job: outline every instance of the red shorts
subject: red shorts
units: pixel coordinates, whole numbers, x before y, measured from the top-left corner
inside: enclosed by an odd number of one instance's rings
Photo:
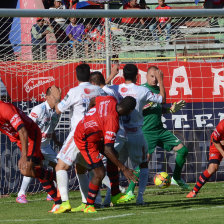
[[[212,163],[219,164],[223,158],[220,152],[218,151],[214,145],[212,145],[211,147],[210,145],[209,152],[209,163]]]
[[[31,159],[32,161],[36,163],[40,163],[44,158],[41,152],[41,143],[42,135],[41,131],[37,125],[33,130],[31,135],[28,130],[28,148],[27,157]],[[17,144],[21,151],[21,141],[18,141]]]
[[[103,166],[102,157],[100,154],[101,151],[102,153],[103,147],[103,142],[91,143],[90,143],[87,141],[78,141],[80,142],[75,141],[76,145],[80,151],[80,152],[85,160],[91,167],[91,168],[95,168],[101,166]]]

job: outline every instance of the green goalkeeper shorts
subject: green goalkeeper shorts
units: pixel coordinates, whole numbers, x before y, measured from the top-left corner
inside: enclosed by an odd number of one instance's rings
[[[181,142],[175,135],[166,129],[159,129],[161,130],[150,131],[144,132],[144,137],[147,143],[148,147],[148,153],[151,154],[155,151],[157,145],[158,146],[162,148],[167,151],[171,151],[173,148],[174,147],[180,144]]]

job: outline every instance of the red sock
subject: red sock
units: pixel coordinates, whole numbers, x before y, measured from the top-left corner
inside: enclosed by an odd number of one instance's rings
[[[110,180],[111,186],[111,195],[113,196],[119,193],[120,193],[119,184],[119,178],[118,169],[108,158],[107,163],[107,174]]]
[[[206,170],[200,175],[199,179],[196,184],[194,188],[193,189],[194,192],[197,193],[198,193],[198,192],[209,179],[211,175],[212,174],[209,174],[208,170]]]
[[[63,203],[61,202],[61,198],[59,197],[57,197],[57,190],[54,185],[54,183],[47,180],[44,180],[39,178],[39,180],[42,185],[44,189],[53,199],[55,203],[55,204],[59,204]]]
[[[90,180],[89,187],[89,188],[87,200],[87,205],[94,205],[97,194],[99,190],[99,186],[97,185],[92,184]]]
[[[47,170],[44,168],[39,166],[35,166],[37,167],[34,167],[36,178],[39,178],[45,180],[51,181],[55,181],[56,179],[56,177],[55,172]]]

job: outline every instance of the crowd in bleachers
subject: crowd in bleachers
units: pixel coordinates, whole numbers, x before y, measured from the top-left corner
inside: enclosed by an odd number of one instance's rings
[[[46,43],[46,34],[50,32],[55,34],[57,44],[57,59],[64,59],[71,56],[71,52],[78,52],[82,54],[89,55],[93,53],[97,48],[96,43],[104,43],[104,30],[102,29],[104,21],[103,19],[78,19],[72,18],[68,19],[64,18],[51,18],[49,23],[45,20],[47,24],[43,24],[40,29],[40,24],[44,21],[42,17],[32,28],[32,43],[35,44],[43,42]],[[155,18],[122,18],[119,22],[120,25],[125,25],[125,37],[128,43],[133,35],[133,28],[139,29],[143,28],[149,30],[152,40],[157,43],[162,35],[166,42],[170,42],[172,30],[172,22],[171,18],[165,17],[157,17]],[[76,9],[79,3],[83,2],[83,0],[42,0],[45,8],[50,10],[55,9],[65,10],[66,9]],[[133,10],[150,9],[144,0],[125,0],[123,3],[123,10]],[[224,0],[205,0],[204,4],[204,8],[223,8]],[[33,59],[37,60],[42,59],[46,59],[46,46],[41,49],[43,53],[41,56],[39,46],[33,46]],[[155,9],[158,10],[168,10],[173,8],[166,3],[165,0],[155,0],[158,4]],[[88,8],[97,8],[103,9],[105,5],[93,2],[93,5],[89,5]],[[212,23],[218,26],[218,19],[214,18]],[[134,38],[141,40],[143,34],[139,33],[138,37]],[[38,34],[40,31],[41,35],[36,35],[37,39],[36,41],[34,33]],[[36,50],[38,56],[34,56]],[[211,25],[211,18],[208,19]],[[67,49],[70,48],[70,54]],[[77,57],[82,55],[76,54]],[[196,4],[199,1],[195,1]],[[85,5],[84,8],[87,8]]]

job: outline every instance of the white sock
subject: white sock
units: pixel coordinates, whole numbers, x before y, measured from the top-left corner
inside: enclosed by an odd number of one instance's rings
[[[56,172],[57,183],[58,187],[61,197],[62,202],[63,202],[68,200],[68,175],[66,170],[60,170]]]
[[[137,201],[143,201],[143,195],[148,182],[148,177],[149,173],[148,168],[142,168],[140,169],[139,182],[139,187]]]
[[[22,195],[26,195],[26,192],[29,185],[32,179],[31,177],[24,176],[23,179],[20,189],[19,194],[18,192],[18,197],[20,197]]]
[[[86,203],[85,204],[87,203],[87,199],[89,187],[89,180],[87,175],[85,174],[76,174],[77,177],[79,182],[79,187],[82,198],[82,203]]]

